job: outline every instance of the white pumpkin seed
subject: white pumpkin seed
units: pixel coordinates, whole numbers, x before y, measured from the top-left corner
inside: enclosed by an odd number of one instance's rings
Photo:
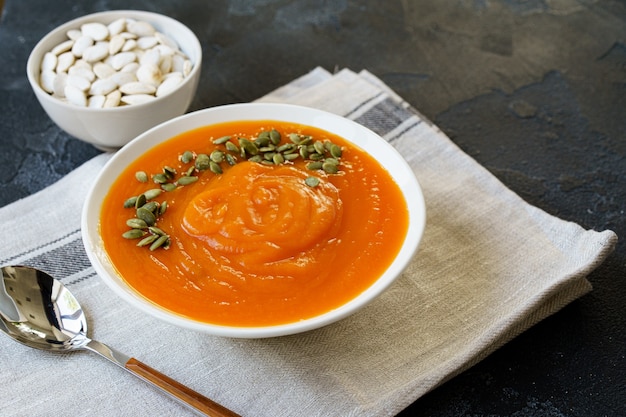
[[[66,41],[65,41],[58,45],[53,48],[50,52],[55,55],[59,55],[65,52],[70,51],[75,41],[70,39]]]
[[[132,51],[137,48],[137,43],[135,39],[126,39],[124,44],[121,50],[124,52],[127,52]],[[123,34],[119,36],[123,38]]]
[[[183,82],[183,78],[182,74],[178,73],[170,74],[164,80],[158,87],[156,91],[156,97],[160,97],[169,93],[173,91]]]
[[[125,85],[130,83],[137,82],[137,78],[134,73],[130,72],[123,72],[119,71],[112,75],[109,79],[115,82],[118,87]]]
[[[65,98],[65,88],[68,75],[67,73],[62,72],[60,73],[56,73],[56,76],[54,80],[53,87],[53,94],[58,97],[63,98]]]
[[[93,95],[88,98],[88,102],[87,106],[90,108],[103,108],[106,100],[106,97],[103,95]]]
[[[139,67],[140,66],[138,62],[131,62],[120,69],[121,72],[129,72],[136,73]]]
[[[110,35],[113,36],[117,35],[121,33],[125,30],[126,24],[126,19],[124,18],[120,18],[110,23],[107,27],[108,30]]]
[[[134,52],[121,52],[117,54],[112,56],[111,65],[114,69],[118,70],[130,63],[136,60],[137,56]]]
[[[115,90],[110,93],[106,95],[106,97],[105,101],[103,105],[103,108],[112,108],[116,107],[120,105],[122,95],[120,91],[119,90]]]
[[[100,61],[109,55],[108,52],[108,43],[97,43],[93,45],[86,48],[83,53],[82,56],[84,60],[91,63]]]
[[[171,72],[172,64],[172,56],[168,55],[164,55],[162,54],[161,53],[162,57],[160,64],[159,63],[159,68],[162,74],[168,74]]]
[[[71,103],[82,107],[86,107],[87,103],[87,99],[85,93],[77,87],[67,84],[64,90],[65,97],[69,100],[68,101]]]
[[[137,39],[137,47],[144,50],[149,49],[157,45],[158,41],[156,37],[154,36],[144,36]]]
[[[40,83],[42,87],[45,91],[49,93],[53,93],[54,91],[55,80],[57,76],[56,72],[52,70],[45,70],[41,72],[40,79]]]
[[[155,96],[146,94],[134,94],[132,95],[126,95],[122,96],[121,101],[122,102],[126,104],[132,105],[145,103],[155,99]]]
[[[128,31],[129,32],[138,36],[138,37],[149,36],[153,35],[156,31],[154,27],[150,23],[142,21],[128,21],[126,26]]]
[[[126,41],[122,36],[118,35],[113,35],[115,36],[112,36],[109,42],[109,52],[108,50],[109,55],[114,55],[121,51],[126,42]]]
[[[58,60],[57,55],[52,54],[51,52],[48,52],[44,55],[41,66],[41,71],[55,70]]]
[[[147,51],[143,54],[139,60],[140,64],[142,65],[151,64],[157,66],[158,66],[161,58],[160,53],[157,49],[152,49]]]
[[[152,85],[144,83],[137,81],[133,82],[130,82],[120,86],[119,89],[123,94],[132,95],[154,94],[157,88]]]
[[[70,85],[79,89],[80,91],[85,92],[89,90],[91,86],[91,82],[87,79],[79,75],[74,75],[68,74],[67,81],[67,85]]]
[[[62,53],[58,57],[58,59],[56,68],[56,72],[59,73],[63,72],[67,72],[70,67],[75,61],[75,57],[70,51]]]
[[[71,29],[67,31],[66,36],[71,40],[76,40],[82,36],[83,36],[82,32],[80,30],[76,29]]]
[[[70,67],[68,71],[68,75],[73,76],[78,76],[83,78],[87,80],[90,84],[95,80],[96,76],[93,71],[89,68],[88,67],[74,65],[74,66]]]
[[[81,26],[81,30],[82,34],[90,37],[96,41],[100,41],[106,39],[109,35],[109,31],[106,25],[98,22],[89,22],[91,23],[86,23]]]
[[[108,78],[114,74],[116,72],[114,68],[110,65],[102,62],[99,62],[93,65],[93,71],[98,78],[100,79],[104,79]]]
[[[167,45],[163,45],[161,44],[154,47],[154,49],[156,49],[160,52],[161,56],[168,56],[173,57],[176,53],[178,50],[178,48],[173,48]]]
[[[191,71],[193,66],[190,60],[186,59],[184,62],[183,66],[183,70],[182,72],[185,77],[189,75]]]
[[[81,57],[86,49],[91,46],[95,43],[94,39],[89,36],[83,35],[76,40],[71,50],[75,57]]]
[[[139,66],[136,72],[136,76],[137,80],[143,83],[155,86],[159,86],[162,80],[162,73],[161,69],[157,66],[152,64],[143,64]]]
[[[108,94],[117,88],[117,84],[109,78],[104,79],[99,79],[95,81],[91,86],[90,91],[89,89],[89,94],[96,95],[106,95]]]

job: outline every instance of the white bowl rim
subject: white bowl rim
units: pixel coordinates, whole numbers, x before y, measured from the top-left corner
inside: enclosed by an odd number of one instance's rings
[[[119,296],[127,302],[152,316],[177,326],[218,336],[237,338],[261,338],[281,336],[304,332],[322,327],[347,317],[368,304],[382,293],[399,277],[415,255],[422,238],[426,223],[426,209],[422,189],[411,168],[395,148],[380,136],[364,126],[341,116],[318,109],[290,104],[266,103],[242,103],[218,106],[191,112],[162,123],[138,136],[111,157],[97,176],[86,198],[81,217],[81,234],[87,255],[99,277]],[[338,308],[311,318],[292,323],[271,326],[245,327],[224,326],[196,321],[166,310],[149,301],[122,282],[103,249],[99,235],[99,217],[101,204],[108,188],[126,166],[144,152],[179,133],[199,127],[230,120],[278,120],[316,126],[296,118],[295,113],[301,117],[318,118],[327,122],[333,122],[359,133],[362,137],[375,142],[375,146],[386,149],[385,155],[394,160],[393,171],[403,173],[402,184],[398,184],[403,190],[409,210],[409,226],[405,240],[397,257],[382,276],[358,296]],[[342,136],[347,140],[363,148],[363,143],[355,143],[353,138]],[[211,117],[220,117],[213,122],[200,122]],[[316,125],[335,134],[336,129]],[[181,130],[176,127],[192,123]],[[148,140],[151,145],[147,148],[143,147]],[[244,114],[253,114],[258,116],[248,117]]]
[[[35,53],[51,38],[70,29],[79,27],[80,24],[90,21],[96,21],[103,16],[110,16],[114,18],[128,17],[147,21],[154,24],[155,20],[165,20],[187,33],[192,41],[185,49],[193,50],[197,53],[197,57],[188,57],[194,59],[192,68],[189,74],[184,77],[183,81],[175,90],[148,102],[133,104],[131,109],[140,109],[168,98],[170,94],[181,89],[187,84],[193,81],[195,74],[200,71],[202,60],[202,47],[196,34],[187,26],[175,18],[159,13],[142,10],[126,9],[122,10],[113,10],[96,12],[78,17],[57,26],[48,32],[40,39],[32,49],[27,60],[26,68],[27,77],[32,88],[36,90],[41,96],[53,101],[63,108],[90,113],[106,113],[123,112],[130,106],[120,106],[109,108],[94,108],[77,106],[54,97],[43,89],[39,81],[35,76],[39,74],[40,61],[35,62]],[[179,44],[180,50],[184,48]],[[42,56],[47,52],[43,51]]]

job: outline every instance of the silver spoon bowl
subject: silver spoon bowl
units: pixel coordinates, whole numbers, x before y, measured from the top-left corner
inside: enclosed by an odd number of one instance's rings
[[[41,270],[23,266],[6,266],[1,268],[2,276],[0,283],[0,330],[15,340],[27,346],[39,349],[58,352],[76,350],[89,350],[100,355],[154,386],[195,411],[204,415],[215,416],[237,416],[237,414],[185,386],[139,361],[87,337],[87,324],[84,312],[76,299],[62,283]]]

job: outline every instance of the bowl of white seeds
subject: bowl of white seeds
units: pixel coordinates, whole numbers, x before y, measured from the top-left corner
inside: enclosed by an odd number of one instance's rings
[[[67,133],[102,150],[116,150],[147,130],[163,122],[183,114],[188,110],[196,92],[201,70],[202,52],[199,40],[189,28],[173,18],[151,12],[130,10],[115,10],[96,13],[77,18],[56,28],[43,37],[32,50],[27,63],[27,77],[38,100],[50,118]]]

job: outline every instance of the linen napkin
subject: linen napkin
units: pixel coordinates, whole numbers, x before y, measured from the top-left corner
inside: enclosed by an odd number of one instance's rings
[[[376,131],[397,148],[413,168],[425,195],[428,218],[424,237],[417,255],[400,279],[380,297],[353,316],[323,328],[294,336],[255,340],[221,338],[179,329],[147,316],[119,300],[98,278],[88,261],[80,239],[80,212],[87,189],[110,155],[100,155],[41,192],[0,209],[0,265],[23,264],[41,267],[62,280],[79,300],[88,315],[92,337],[142,361],[245,416],[393,416],[421,396],[471,366],[520,333],[592,289],[585,276],[605,259],[617,241],[613,231],[595,232],[554,217],[523,201],[462,151],[441,132],[369,72],[341,71],[335,74],[317,68],[259,100],[269,102],[286,102],[321,108],[348,117]],[[182,416],[189,411],[114,365],[90,353],[53,354],[26,348],[0,335],[0,398],[0,416],[46,416],[56,409],[73,416]]]

